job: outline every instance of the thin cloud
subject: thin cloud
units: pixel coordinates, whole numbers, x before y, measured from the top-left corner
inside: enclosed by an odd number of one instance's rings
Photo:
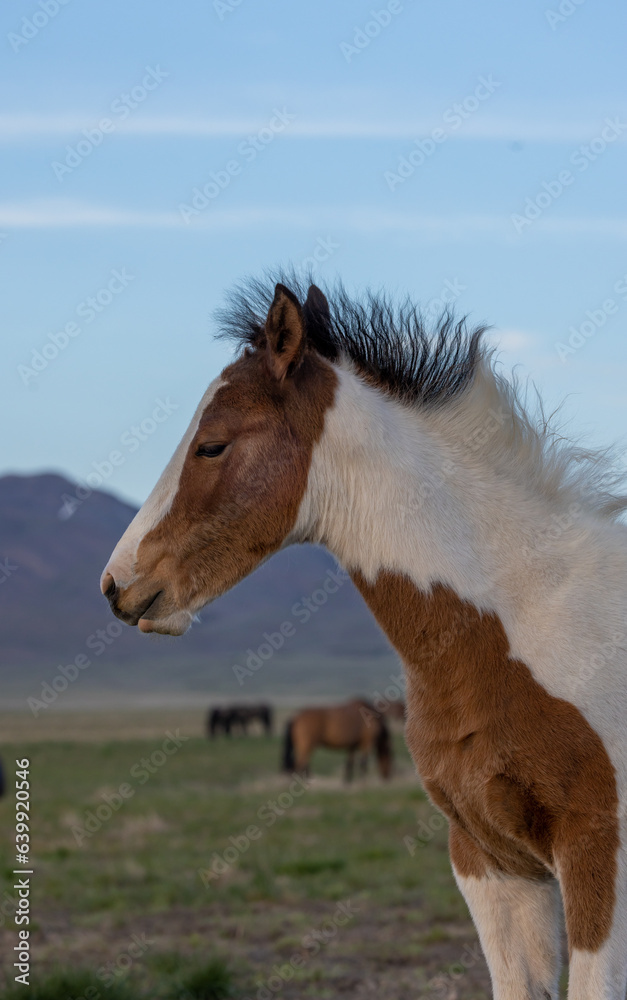
[[[608,112],[596,118],[577,120],[500,117],[480,113],[470,116],[459,129],[451,133],[450,138],[465,140],[551,143],[584,142],[597,134]],[[318,120],[289,107],[288,112],[297,114],[284,136],[294,138],[350,140],[358,139],[409,140],[429,134],[433,129],[442,126],[442,116],[418,119],[406,118],[391,121],[387,119],[330,119]],[[258,116],[228,118],[130,115],[126,120],[115,123],[115,133],[139,137],[223,138],[244,136],[265,126],[271,108]],[[0,114],[0,142],[7,144],[78,135],[83,128],[93,128],[104,113],[89,114],[78,112],[68,112],[60,115]]]
[[[334,233],[344,230],[367,233],[391,231],[412,233],[429,240],[454,242],[481,236],[513,242],[534,238],[539,235],[553,237],[592,236],[618,240],[627,240],[627,218],[579,217],[539,220],[533,224],[533,231],[518,237],[513,231],[510,215],[469,214],[456,216],[434,215],[379,209],[369,206],[336,207],[332,206],[290,206],[242,207],[238,209],[221,209],[212,204],[187,224],[177,209],[149,210],[100,205],[60,198],[38,200],[25,203],[0,203],[0,227],[4,229],[33,229],[87,227],[119,227],[177,229],[187,232],[198,230],[250,229],[270,224],[287,229],[326,229]]]
[[[165,228],[181,224],[181,219],[177,212],[145,211],[94,205],[67,199],[44,199],[22,204],[0,204],[0,227],[26,229],[89,227],[107,226],[112,227],[150,227]]]
[[[491,330],[489,336],[492,343],[497,349],[509,352],[518,352],[531,349],[537,346],[537,339],[536,335],[525,331],[517,330],[500,330]]]

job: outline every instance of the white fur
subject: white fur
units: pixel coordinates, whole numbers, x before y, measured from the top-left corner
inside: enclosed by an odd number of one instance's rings
[[[478,930],[482,948],[491,972],[494,1000],[546,1000],[547,996],[553,1000],[557,1000],[560,963],[560,940],[559,933],[561,912],[557,882],[534,882],[523,879],[496,875],[484,878],[463,877],[455,873],[457,883],[466,901]],[[588,1000],[597,994],[589,993]]]
[[[340,370],[340,386],[335,405],[327,414],[324,432],[314,451],[308,485],[291,538],[312,540],[326,545],[348,569],[359,569],[372,581],[382,569],[404,573],[424,591],[439,581],[480,608],[497,614],[508,632],[512,657],[521,659],[550,693],[575,703],[602,737],[617,769],[621,793],[627,781],[627,528],[579,500],[580,513],[568,515],[576,494],[543,491],[541,478],[530,481],[516,469],[516,455],[507,466],[498,447],[499,430],[484,416],[484,423],[492,438],[482,450],[468,446],[468,428],[475,424],[476,393],[474,389],[449,412],[428,414],[395,402],[345,368]],[[561,516],[565,526],[555,541],[545,538],[545,527],[554,525]]]
[[[350,570],[358,569],[372,582],[383,569],[405,574],[423,591],[440,581],[481,609],[496,613],[507,631],[512,657],[522,660],[549,693],[575,704],[603,740],[616,772],[623,826],[620,865],[625,868],[627,793],[627,528],[614,518],[625,502],[614,502],[598,488],[604,457],[588,456],[579,464],[577,454],[559,445],[525,418],[515,397],[485,365],[466,394],[432,412],[397,402],[359,377],[347,361],[338,366],[339,386],[334,406],[327,413],[324,432],[314,451],[308,484],[292,539],[323,543]],[[625,902],[616,907],[615,928],[605,956],[594,968],[610,969],[618,962],[627,967],[627,915]],[[587,998],[620,996],[592,991]],[[587,960],[578,956],[575,968],[583,969]]]
[[[118,542],[102,574],[101,584],[109,574],[113,577],[118,587],[124,588],[132,581],[137,550],[143,537],[157,525],[170,509],[177,491],[184,462],[191,442],[197,431],[202,414],[224,382],[221,378],[217,378],[211,384],[200,401],[188,428],[169,462],[152,491]]]

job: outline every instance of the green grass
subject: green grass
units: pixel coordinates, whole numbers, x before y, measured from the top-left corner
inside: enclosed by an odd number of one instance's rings
[[[168,996],[168,1000],[226,1000],[234,996],[232,978],[228,968],[223,961],[215,959],[209,962],[186,971],[179,979],[176,986]]]
[[[1,995],[3,1000],[23,1000],[25,995],[30,1000],[73,1000],[80,997],[89,1000],[102,996],[103,986],[92,971],[79,969],[74,971],[60,969],[52,972],[46,976],[38,976],[27,986],[15,983],[6,985]],[[114,984],[106,990],[107,1000],[137,1000],[137,993],[126,983]]]
[[[149,1000],[172,1000],[230,1000],[236,996],[231,973],[226,963],[220,959],[212,959],[181,972],[181,959],[177,958],[167,970],[161,965],[158,986],[125,979],[109,983],[99,978],[93,971],[86,969],[66,970],[60,969],[54,970],[47,975],[36,975],[26,989],[29,1000],[103,1000]],[[24,985],[7,982],[0,995],[3,1000],[21,1000],[25,995]]]
[[[444,828],[410,856],[403,839],[417,836],[417,822],[428,823],[434,811],[414,778],[402,737],[394,739],[400,776],[386,784],[373,775],[349,789],[342,784],[343,755],[319,751],[312,761],[316,782],[297,796],[290,792],[290,777],[279,775],[280,740],[263,737],[212,741],[190,738],[147,775],[144,761],[160,750],[164,738],[102,743],[43,742],[1,749],[9,781],[14,757],[30,757],[33,819],[33,985],[28,992],[30,1000],[73,1000],[86,992],[78,980],[61,995],[53,969],[60,956],[41,929],[54,922],[67,967],[98,969],[105,966],[117,969],[114,985],[100,992],[105,999],[209,1000],[252,995],[275,961],[283,961],[346,900],[357,911],[354,934],[351,925],[295,975],[301,998],[325,995],[324,981],[343,961],[361,969],[363,946],[358,927],[389,912],[399,923],[399,932],[381,948],[381,956],[400,965],[425,950],[424,936],[435,927],[455,925],[472,937],[465,906],[451,876]],[[121,962],[133,933],[144,932],[151,943],[123,977]],[[8,796],[0,805],[0,823],[6,843],[12,826],[13,804]],[[2,891],[11,889],[11,869],[8,865]],[[26,994],[4,992],[6,1000]]]
[[[189,740],[145,781],[142,759],[149,759],[160,743],[125,742],[100,745],[60,743],[35,744],[18,752],[30,757],[33,786],[34,856],[38,876],[34,879],[35,911],[39,902],[70,909],[76,919],[93,924],[112,914],[144,913],[174,906],[204,907],[209,902],[241,904],[268,896],[276,900],[339,899],[359,891],[392,903],[406,901],[408,893],[451,883],[443,833],[429,844],[429,878],[419,860],[427,851],[420,847],[412,859],[403,843],[403,836],[415,834],[418,819],[428,820],[433,811],[416,782],[358,784],[347,791],[341,784],[342,756],[320,751],[313,762],[317,777],[338,777],[334,788],[323,782],[292,797],[288,791],[289,779],[278,775],[279,746],[277,740],[261,739],[222,741]],[[203,886],[198,870],[208,870],[217,856],[230,858],[229,849],[236,858],[224,875]],[[248,840],[246,832],[253,825],[260,832],[256,840]],[[10,813],[6,803],[0,806],[0,821]],[[456,906],[450,916],[459,916],[464,908]],[[8,762],[14,755],[10,748],[3,752]],[[129,795],[125,800],[119,792],[125,784]],[[271,877],[260,893],[265,874]],[[398,756],[406,756],[399,742]]]
[[[278,865],[276,870],[277,874],[286,874],[296,876],[300,876],[317,875],[324,872],[335,872],[343,870],[346,866],[347,862],[346,858],[335,858],[319,859],[312,858],[308,859],[300,859],[291,862]]]

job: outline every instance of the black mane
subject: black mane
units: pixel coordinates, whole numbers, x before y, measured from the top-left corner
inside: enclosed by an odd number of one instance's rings
[[[316,297],[303,307],[308,343],[324,357],[334,361],[343,356],[350,358],[361,374],[396,398],[428,406],[438,405],[459,395],[471,384],[478,364],[485,353],[482,336],[486,328],[482,326],[468,330],[464,319],[456,320],[452,313],[444,311],[431,333],[427,329],[419,308],[408,299],[396,306],[385,293],[366,292],[361,300],[352,298],[340,283],[330,289],[323,289],[328,300],[330,315]],[[228,305],[217,313],[220,335],[233,339],[242,347],[259,345],[263,340],[264,323],[273,298],[276,283],[280,282],[293,292],[301,303],[305,303],[311,278],[297,273],[267,273],[263,279],[252,278],[237,286],[229,297]]]

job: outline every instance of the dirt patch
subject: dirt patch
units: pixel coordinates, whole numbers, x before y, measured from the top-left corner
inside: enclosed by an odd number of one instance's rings
[[[216,905],[199,910],[177,908],[144,916],[102,919],[93,928],[85,917],[78,924],[66,912],[52,911],[38,915],[38,928],[33,935],[33,970],[48,971],[63,956],[64,965],[80,965],[101,971],[128,966],[127,954],[132,941],[142,942],[142,955],[133,962],[132,973],[140,982],[154,980],[154,963],[159,955],[176,953],[192,960],[215,953],[226,957],[234,971],[241,997],[275,996],[288,1000],[376,997],[380,1000],[448,1000],[485,998],[490,995],[489,977],[471,922],[435,926],[415,921],[413,911],[400,907],[382,909],[374,903],[359,899],[330,903],[313,902],[297,909],[259,901],[239,915]],[[12,932],[5,931],[3,952],[7,953]]]

